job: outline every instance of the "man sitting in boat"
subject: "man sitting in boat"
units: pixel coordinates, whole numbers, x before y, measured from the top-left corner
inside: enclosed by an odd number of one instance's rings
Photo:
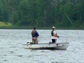
[[[34,27],[32,33],[31,32],[32,38],[32,44],[38,44],[38,37],[39,35],[37,31],[36,27]]]
[[[52,42],[52,43],[56,43],[57,38],[59,38],[59,37],[56,32],[56,29],[53,25],[51,33],[52,38],[51,36]]]

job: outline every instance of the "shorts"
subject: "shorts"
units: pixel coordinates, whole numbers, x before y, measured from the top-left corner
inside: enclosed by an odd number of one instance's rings
[[[52,39],[52,43],[56,43],[56,39]]]

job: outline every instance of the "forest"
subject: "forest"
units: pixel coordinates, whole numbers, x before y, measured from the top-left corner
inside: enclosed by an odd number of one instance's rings
[[[9,27],[22,27],[27,28],[25,27],[29,28],[34,27],[44,28],[48,28],[46,27],[51,28],[52,26],[56,26],[58,28],[73,28],[84,29],[84,0],[0,0],[0,22],[6,23],[5,24],[5,25],[9,24],[10,23],[11,25],[7,27],[11,28]],[[0,24],[0,28],[1,27],[3,28],[4,26],[1,26],[2,24]],[[5,26],[5,28],[6,27],[8,26]]]

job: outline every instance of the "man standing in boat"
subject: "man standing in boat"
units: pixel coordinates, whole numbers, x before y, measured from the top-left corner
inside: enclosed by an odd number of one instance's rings
[[[36,27],[34,27],[32,33],[31,32],[32,38],[32,43],[34,44],[38,44],[38,39],[39,35],[37,31]]]
[[[59,38],[59,37],[56,32],[56,29],[53,25],[51,33],[52,38],[51,36],[52,40],[52,43],[56,43],[57,38]]]

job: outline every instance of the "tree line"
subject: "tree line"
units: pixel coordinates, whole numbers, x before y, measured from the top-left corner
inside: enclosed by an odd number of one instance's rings
[[[83,9],[84,5],[84,0],[0,0],[0,21],[7,23],[8,22],[12,23],[15,26],[29,26],[34,27],[32,26],[43,27],[49,27],[53,26],[60,27],[77,27],[84,28],[84,7]]]

